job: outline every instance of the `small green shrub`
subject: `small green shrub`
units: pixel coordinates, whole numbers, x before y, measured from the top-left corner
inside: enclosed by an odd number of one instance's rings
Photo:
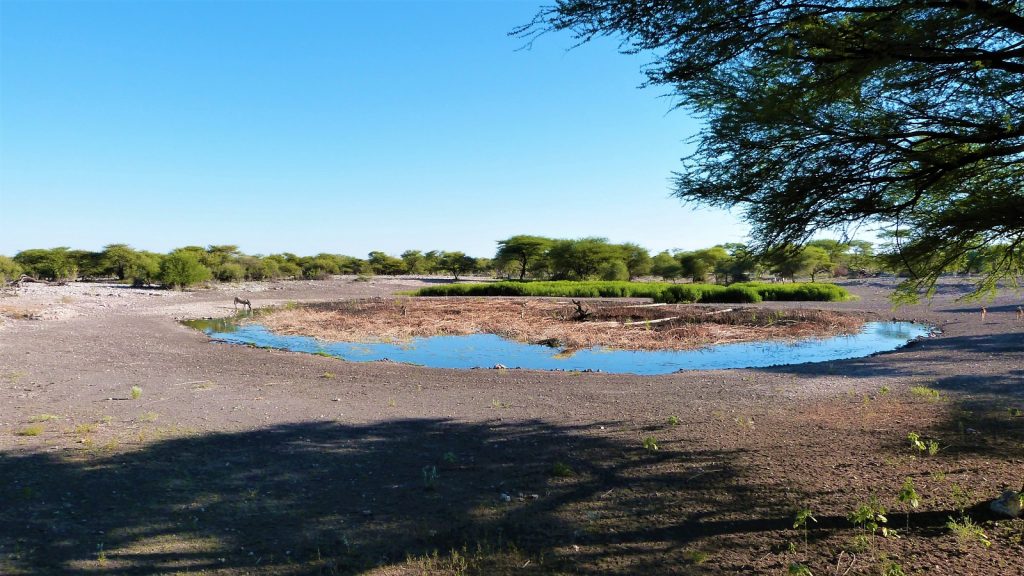
[[[939,391],[925,386],[915,386],[910,389],[911,394],[925,399],[931,401],[937,401],[941,399],[941,395]]]
[[[642,444],[643,448],[649,451],[656,451],[660,449],[654,436],[648,436],[643,439]]]
[[[200,262],[197,256],[188,252],[174,252],[161,260],[159,280],[168,287],[181,288],[209,280],[212,275],[211,271]]]
[[[684,560],[695,565],[700,565],[705,563],[710,558],[710,554],[707,552],[699,550],[688,550],[683,553]]]
[[[882,567],[881,572],[881,576],[906,576],[906,573],[903,569],[901,565],[895,562],[889,562]]]
[[[948,520],[946,526],[956,537],[961,548],[965,548],[969,545],[976,542],[981,544],[987,548],[991,546],[991,542],[982,528],[971,520],[969,516],[963,516],[960,520],[956,520],[951,517]]]
[[[142,391],[141,387],[137,386],[132,386],[130,390],[130,395],[131,399],[136,400],[142,397]]]
[[[14,433],[18,436],[39,436],[45,430],[44,426],[37,424],[28,426]]]
[[[885,525],[887,523],[886,510],[875,497],[867,502],[860,504],[855,510],[848,515],[849,521],[862,530],[872,535],[876,532],[880,532],[884,537],[888,537],[891,532]]]
[[[814,576],[812,572],[809,567],[800,563],[794,562],[789,565],[787,571],[788,576]]]
[[[678,426],[681,422],[681,421],[678,416],[673,415],[669,417],[667,421],[669,426]]]
[[[575,476],[575,472],[566,464],[560,461],[556,461],[552,466],[551,472],[552,476],[557,477],[570,477]]]

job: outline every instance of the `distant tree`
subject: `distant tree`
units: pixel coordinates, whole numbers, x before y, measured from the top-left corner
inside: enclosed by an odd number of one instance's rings
[[[628,279],[631,280],[651,273],[652,267],[651,257],[647,249],[633,243],[625,243],[619,245],[622,255],[622,259],[628,271]]]
[[[601,267],[613,261],[622,261],[622,254],[618,247],[608,243],[607,239],[593,237],[574,240],[557,240],[548,252],[548,260],[552,275],[556,279],[586,280],[598,277]]]
[[[67,255],[77,272],[74,276],[85,278],[94,278],[106,275],[102,263],[102,253],[85,250],[68,250]]]
[[[143,251],[139,251],[134,253],[131,259],[124,269],[124,279],[130,280],[133,286],[139,287],[154,284],[159,278],[163,256],[155,253]]]
[[[458,281],[460,275],[472,272],[476,264],[476,260],[459,251],[441,253],[440,260],[441,266],[452,274],[455,280]]]
[[[993,289],[998,278],[1019,276],[1024,237],[1024,85],[1024,7],[1019,0],[857,0],[806,2],[761,0],[653,2],[613,0],[561,0],[540,10],[532,22],[514,32],[529,40],[548,31],[570,31],[580,43],[605,36],[618,40],[622,53],[647,53],[654,61],[645,68],[650,84],[670,87],[681,105],[706,120],[696,153],[687,158],[676,180],[676,195],[684,201],[743,210],[761,249],[800,245],[817,231],[842,229],[868,221],[906,232],[905,241],[896,246],[900,266],[910,275],[899,295],[908,300],[933,287],[939,275],[966,253],[995,245],[1001,254],[977,287],[981,293]]]
[[[424,274],[428,273],[428,263],[422,252],[418,250],[407,250],[400,255],[400,257],[405,264],[405,269],[408,274]]]
[[[518,279],[523,280],[533,267],[544,259],[554,243],[552,239],[538,236],[518,235],[498,242],[498,250],[494,259],[500,263],[515,263],[518,268]]]
[[[33,249],[25,250],[16,254],[13,260],[21,266],[28,275],[38,278],[52,280],[67,280],[76,278],[78,274],[78,269],[76,264],[69,253],[69,248],[64,247],[49,249]]]
[[[626,263],[621,260],[610,260],[601,264],[598,269],[597,274],[601,280],[610,281],[625,281],[630,280],[630,274]]]
[[[369,253],[368,262],[375,274],[384,275],[397,275],[404,274],[406,270],[405,262],[401,259],[379,251],[374,251]]]
[[[137,255],[136,251],[126,244],[112,244],[105,246],[101,254],[101,265],[102,273],[106,275],[112,275],[121,280],[127,279],[127,270]]]
[[[160,265],[159,279],[164,285],[174,288],[181,288],[209,280],[212,276],[211,271],[201,263],[198,255],[192,250],[177,250],[164,257]]]
[[[832,268],[832,262],[829,252],[824,248],[818,246],[808,245],[803,248],[802,253],[802,257],[804,261],[805,270],[810,274],[812,283],[816,281],[816,275],[822,273],[829,273]]]
[[[678,278],[682,273],[682,268],[679,261],[667,251],[663,251],[654,256],[651,261],[651,273],[666,280],[672,280]]]
[[[24,269],[19,264],[9,257],[5,256],[0,256],[0,285],[20,277]]]

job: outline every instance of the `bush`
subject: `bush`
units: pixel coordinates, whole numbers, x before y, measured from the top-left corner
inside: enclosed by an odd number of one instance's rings
[[[849,294],[840,287],[828,284],[778,284],[744,283],[725,286],[706,284],[677,284],[661,283],[596,281],[578,282],[569,281],[525,282],[506,281],[486,284],[458,284],[439,286],[422,289],[413,294],[420,296],[509,296],[550,297],[594,297],[613,298],[620,297],[651,298],[657,302],[674,303],[756,303],[765,300],[790,300],[839,301],[849,299]]]
[[[738,285],[734,285],[721,289],[702,294],[701,302],[714,303],[757,303],[762,301],[762,295],[755,289],[751,287]]]
[[[0,256],[0,284],[19,278],[23,271],[22,267],[16,262],[10,258],[5,256]]]
[[[604,264],[600,267],[598,273],[601,279],[605,281],[624,281],[629,280],[630,276],[629,270],[626,264],[618,259]]]
[[[160,266],[160,279],[162,283],[169,287],[181,288],[211,279],[212,272],[200,263],[198,257],[191,253],[185,252],[175,252],[164,258]]]
[[[246,276],[246,270],[241,264],[235,263],[224,263],[216,269],[215,277],[219,280],[225,282],[235,282],[243,280]]]

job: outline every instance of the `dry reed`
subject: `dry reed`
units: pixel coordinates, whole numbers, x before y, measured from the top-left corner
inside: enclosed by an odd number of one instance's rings
[[[303,335],[330,341],[362,342],[401,341],[418,337],[488,333],[523,342],[542,343],[569,350],[598,346],[626,350],[655,350],[690,349],[717,344],[772,339],[792,339],[856,333],[863,323],[863,318],[829,311],[796,309],[782,310],[748,307],[677,305],[642,307],[590,302],[584,305],[589,313],[585,321],[576,320],[576,307],[570,303],[546,300],[483,298],[431,299],[408,298],[346,301],[275,310],[259,318],[260,322],[275,333]]]

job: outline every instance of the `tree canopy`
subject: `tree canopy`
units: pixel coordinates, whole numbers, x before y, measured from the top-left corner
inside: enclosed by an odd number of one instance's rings
[[[531,41],[548,31],[570,31],[581,44],[601,35],[619,39],[621,52],[651,54],[646,71],[650,85],[669,86],[681,105],[706,120],[696,152],[685,159],[675,178],[675,193],[681,200],[742,210],[760,251],[800,245],[820,230],[848,230],[864,224],[898,232],[898,257],[911,277],[902,287],[909,298],[933,286],[940,273],[972,251],[995,249],[1000,253],[980,289],[992,288],[997,279],[1020,275],[1024,245],[1024,5],[1018,0],[690,0],[675,2],[626,0],[562,0],[513,33]]]

